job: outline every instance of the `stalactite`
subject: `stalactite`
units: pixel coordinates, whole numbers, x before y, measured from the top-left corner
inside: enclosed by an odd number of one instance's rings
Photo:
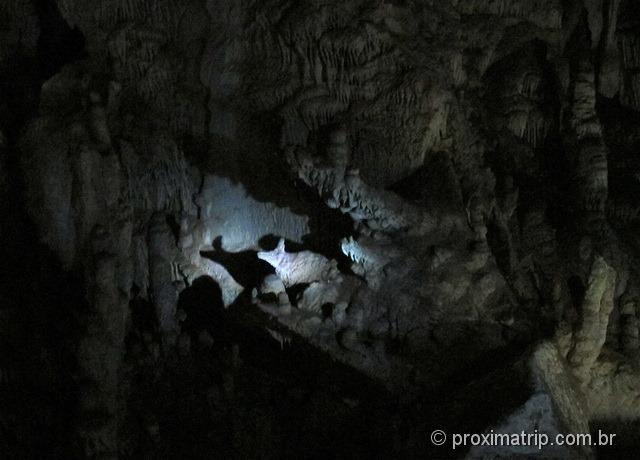
[[[252,429],[264,421],[253,413],[272,406],[285,409],[272,418],[287,425],[290,405],[330,430],[336,423],[301,404],[326,391],[324,383],[307,392],[305,370],[289,389],[289,376],[271,363],[270,336],[287,352],[302,353],[312,367],[322,367],[317,350],[403,398],[400,411],[424,397],[430,404],[416,408],[407,439],[452,392],[469,391],[503,371],[502,362],[515,354],[534,382],[525,410],[537,402],[560,414],[556,420],[587,431],[595,420],[637,419],[638,372],[634,365],[639,339],[633,268],[619,261],[638,249],[632,233],[639,213],[632,194],[613,186],[619,175],[633,176],[637,132],[615,130],[616,93],[622,105],[639,108],[640,62],[633,16],[621,13],[623,1],[467,0],[408,2],[240,0],[236,1],[96,0],[90,6],[74,0],[58,0],[63,16],[87,36],[87,56],[44,83],[39,111],[27,125],[17,156],[24,174],[27,204],[41,241],[71,270],[83,274],[88,299],[78,346],[79,410],[73,425],[83,456],[151,456],[180,444],[184,433],[205,419],[203,430],[187,437],[210,453],[219,436],[242,456]],[[221,287],[218,323],[188,330],[198,315],[177,309],[181,291],[196,290],[201,277]],[[0,385],[23,377],[0,358]],[[0,4],[0,20],[25,12],[15,0]],[[278,426],[266,438],[275,445],[289,428]],[[127,318],[141,303],[150,318]],[[556,329],[556,341],[530,348]],[[401,451],[384,457],[418,457],[415,452]],[[466,411],[455,408],[456,420],[466,420]],[[340,405],[336,413],[361,415]],[[273,252],[264,249],[281,237],[282,241]],[[284,239],[301,250],[284,250]],[[280,445],[273,452],[298,453]],[[29,29],[28,21],[10,31]],[[172,416],[190,410],[188,419]]]
[[[586,214],[585,218],[590,222],[589,226],[597,230],[604,218],[608,189],[608,169],[607,148],[602,137],[602,128],[596,112],[596,92],[593,69],[586,63],[581,63],[576,79],[574,91],[574,99],[570,117],[573,139],[570,144],[575,158],[574,163],[577,185],[577,201]]]

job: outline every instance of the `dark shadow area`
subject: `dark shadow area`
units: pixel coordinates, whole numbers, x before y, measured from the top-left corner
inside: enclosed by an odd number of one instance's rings
[[[75,345],[80,335],[86,303],[82,278],[65,270],[51,251],[40,243],[36,230],[26,216],[19,195],[12,200],[0,200],[0,213],[3,217],[0,234],[4,244],[0,245],[0,257],[7,262],[0,267],[0,334],[3,338],[0,348],[0,372],[3,377],[0,381],[0,457],[8,459],[72,459],[71,438],[78,387],[76,379],[77,365],[75,358]]]
[[[136,335],[141,339],[146,333],[153,339],[157,341],[160,339],[158,321],[156,315],[155,309],[151,302],[139,296],[139,290],[136,285],[132,291],[132,298],[130,302],[131,318],[131,326]]]
[[[213,243],[213,251],[202,251],[200,255],[222,265],[231,275],[236,281],[249,291],[253,288],[259,285],[266,276],[274,272],[274,268],[266,262],[257,258],[257,251],[250,250],[237,252],[231,252],[225,251],[222,247],[222,237],[217,237]]]
[[[610,460],[629,459],[637,457],[638,447],[640,444],[640,421],[617,422],[613,421],[601,421],[597,420],[590,423],[592,441],[597,444],[595,450],[597,460]],[[609,435],[615,435],[612,439]],[[606,437],[608,439],[605,443]],[[609,440],[613,441],[611,444]]]
[[[62,17],[55,0],[32,0],[37,15],[40,28],[35,55],[21,43],[17,43],[12,53],[5,62],[0,62],[0,127],[8,137],[18,135],[27,119],[37,110],[41,87],[43,83],[58,72],[63,66],[86,56],[84,35],[76,28],[71,28]]]
[[[302,283],[290,287],[286,289],[287,294],[293,306],[297,306],[299,299],[305,290],[309,287],[309,283]]]
[[[576,309],[580,309],[583,303],[586,291],[584,283],[579,276],[573,276],[568,279],[568,287],[572,302]]]
[[[76,27],[71,28],[62,16],[55,0],[32,0],[39,20],[41,30],[37,46],[37,57],[41,78],[45,80],[55,75],[62,66],[69,63],[86,57],[85,44],[86,40],[83,33]]]
[[[135,440],[135,448],[122,459],[153,458],[171,459],[230,458],[316,459],[335,458],[391,458],[393,446],[389,442],[395,427],[388,423],[388,415],[395,412],[397,405],[385,390],[354,370],[337,362],[293,334],[287,346],[282,347],[265,328],[269,318],[259,318],[254,307],[241,298],[224,313],[219,302],[219,290],[211,278],[201,277],[182,293],[178,305],[188,313],[183,329],[192,335],[201,329],[213,330],[214,344],[210,347],[194,346],[189,356],[169,356],[159,376],[154,365],[136,365],[135,370],[136,385],[128,406],[137,419],[127,436]],[[149,412],[156,413],[159,437],[150,436],[145,429]]]
[[[448,153],[442,152],[436,152],[426,159],[424,164],[413,173],[404,179],[387,188],[396,193],[404,199],[418,206],[429,209],[437,209],[443,212],[456,213],[461,213],[463,209],[463,204],[457,176]]]
[[[261,248],[266,251],[270,251],[276,248],[281,237],[273,234],[269,234],[262,237],[258,242]],[[301,250],[303,246],[294,242],[286,241],[286,247],[289,248],[289,251]]]
[[[489,426],[495,426],[508,414],[512,413],[530,398],[532,388],[526,363],[520,359],[523,348],[512,348],[484,357],[474,364],[471,375],[454,377],[441,394],[428,394],[421,400],[412,402],[403,415],[401,432],[412,433],[417,441],[415,445],[409,448],[410,454],[405,458],[414,458],[425,455],[429,458],[464,458],[469,446],[462,448],[457,452],[453,452],[448,444],[442,447],[434,446],[430,441],[428,435],[434,430],[438,429],[446,432],[481,433]]]
[[[640,206],[637,201],[637,197],[640,192],[640,159],[637,154],[640,148],[640,114],[622,105],[618,98],[612,99],[599,97],[597,101],[597,111],[602,123],[605,142],[609,148],[607,153],[609,197],[607,207],[608,219],[612,226],[619,228],[632,224],[637,228]]]
[[[77,34],[69,34],[53,0],[34,2],[37,10],[41,31],[35,56],[19,43],[5,62],[0,62],[0,128],[6,136],[5,164],[9,185],[8,193],[0,199],[0,237],[4,243],[0,247],[0,257],[5,261],[0,268],[0,326],[3,342],[0,346],[0,371],[4,377],[0,383],[0,457],[8,459],[73,459],[72,435],[78,392],[77,367],[75,350],[85,318],[83,313],[87,310],[83,277],[65,270],[52,252],[41,243],[35,227],[25,212],[23,176],[19,166],[20,153],[17,141],[30,117],[36,113],[42,83],[64,65],[76,59],[85,45]]]
[[[177,307],[186,313],[186,319],[182,325],[183,332],[187,332],[195,339],[201,331],[206,330],[214,337],[223,337],[228,333],[226,325],[224,304],[222,298],[222,292],[217,282],[208,276],[203,276],[198,278],[188,287],[181,292],[179,296]]]
[[[496,223],[495,219],[492,219],[487,226],[487,241],[496,260],[496,262],[501,272],[508,277],[514,267],[511,266],[511,256],[508,243],[508,229]]]

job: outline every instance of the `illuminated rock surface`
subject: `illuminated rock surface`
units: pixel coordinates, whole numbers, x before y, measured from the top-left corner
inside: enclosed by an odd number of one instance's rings
[[[0,292],[0,458],[545,458],[632,458],[640,444],[636,431],[640,415],[640,273],[638,236],[640,177],[640,18],[632,0],[257,1],[253,0],[4,0],[0,5],[0,200],[3,265]],[[539,450],[434,446],[428,438],[433,429],[474,433],[501,431],[590,432],[603,428],[620,435],[612,449],[593,446]]]

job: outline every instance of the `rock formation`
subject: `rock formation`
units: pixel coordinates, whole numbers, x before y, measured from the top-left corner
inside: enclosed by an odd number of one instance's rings
[[[457,458],[596,458],[635,452],[640,441],[629,433],[640,423],[639,215],[640,145],[640,17],[632,0],[257,1],[253,0],[7,0],[0,4],[0,197],[5,268],[0,271],[0,427],[0,458],[203,458],[214,452],[221,457],[313,458]],[[433,429],[479,433],[531,430],[535,427],[550,434],[593,433],[602,426],[620,434],[619,444],[540,449],[469,446],[458,452],[428,443]]]

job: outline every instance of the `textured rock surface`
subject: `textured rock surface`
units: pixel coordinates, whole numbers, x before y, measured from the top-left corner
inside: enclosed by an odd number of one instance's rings
[[[7,0],[0,5],[0,197],[4,267],[0,292],[0,397],[9,410],[0,412],[0,456],[71,458],[199,458],[214,451],[224,457],[300,458],[306,443],[317,456],[413,458],[436,453],[424,441],[440,421],[449,429],[520,431],[535,426],[551,435],[638,423],[640,388],[639,248],[640,108],[640,17],[632,0],[257,1],[253,0]],[[475,449],[459,453],[470,458],[526,458],[528,450]],[[546,449],[542,458],[590,458],[602,453],[595,449]],[[492,392],[492,384],[509,395],[501,402],[494,394],[479,403],[482,415],[468,402]],[[28,375],[34,376],[21,412],[15,402]],[[60,402],[41,389],[68,389]],[[41,415],[28,419],[43,398]]]

